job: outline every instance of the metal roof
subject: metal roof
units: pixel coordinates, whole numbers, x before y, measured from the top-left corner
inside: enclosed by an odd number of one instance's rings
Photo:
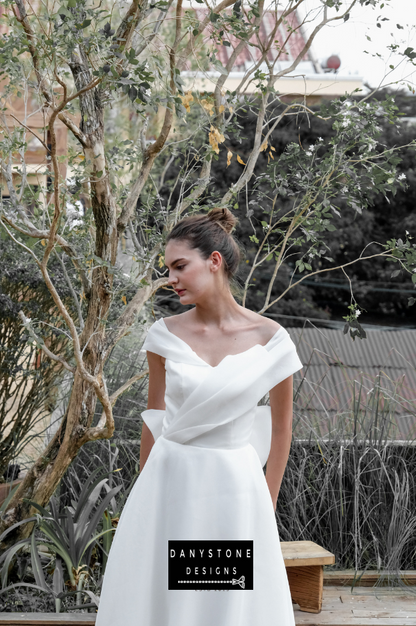
[[[377,438],[400,439],[416,439],[416,330],[402,330],[394,332],[378,331],[369,332],[366,339],[353,341],[348,334],[344,335],[341,329],[286,328],[297,348],[298,354],[305,367],[294,375],[295,401],[294,431],[299,436],[309,436],[313,430],[323,436],[342,429],[348,437],[356,432]]]

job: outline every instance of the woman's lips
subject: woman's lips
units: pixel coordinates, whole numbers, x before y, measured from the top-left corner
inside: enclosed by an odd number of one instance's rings
[[[179,296],[183,295],[184,294],[186,290],[184,289],[178,289],[180,290],[175,290]]]

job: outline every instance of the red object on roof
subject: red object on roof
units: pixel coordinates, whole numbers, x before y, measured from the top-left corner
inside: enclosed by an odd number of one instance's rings
[[[327,68],[333,70],[338,70],[341,65],[341,61],[339,57],[336,55],[331,55],[328,59],[326,65]]]

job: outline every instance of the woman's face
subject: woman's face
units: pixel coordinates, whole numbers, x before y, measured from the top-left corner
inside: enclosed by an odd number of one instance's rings
[[[208,296],[214,295],[220,288],[219,281],[222,277],[222,258],[219,252],[213,252],[208,259],[203,259],[198,249],[190,247],[186,241],[173,239],[169,241],[165,249],[165,264],[169,270],[169,283],[179,295],[181,304],[194,304],[199,300]]]

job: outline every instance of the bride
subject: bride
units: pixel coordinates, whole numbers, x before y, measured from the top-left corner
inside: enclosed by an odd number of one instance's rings
[[[295,626],[289,587],[280,545],[275,513],[278,495],[289,453],[292,433],[293,376],[302,366],[288,332],[280,325],[240,306],[231,295],[230,282],[239,265],[239,248],[231,233],[236,221],[228,210],[217,208],[207,214],[186,217],[175,226],[167,238],[165,263],[169,271],[169,281],[183,305],[195,305],[184,313],[156,321],[149,330],[143,347],[147,352],[149,371],[148,408],[142,414],[143,422],[140,453],[140,474],[124,506],[109,555],[96,622],[97,626],[260,626]],[[269,392],[270,406],[258,406],[258,402]]]

